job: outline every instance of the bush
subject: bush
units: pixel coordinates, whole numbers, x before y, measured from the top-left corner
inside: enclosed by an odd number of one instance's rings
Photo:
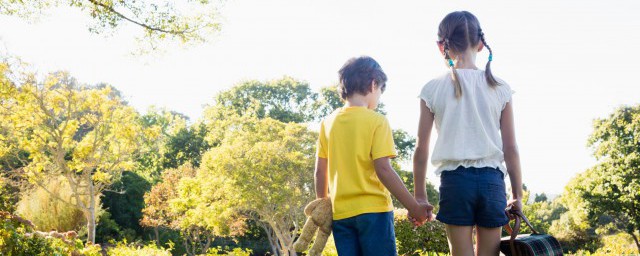
[[[108,255],[113,256],[171,256],[171,251],[170,253],[171,248],[166,249],[159,247],[152,243],[147,245],[131,244],[127,244],[125,240],[117,243],[116,247],[109,249]]]
[[[635,244],[631,235],[626,233],[618,233],[618,234],[606,236],[602,237],[603,246],[597,250],[596,250],[595,254],[610,255],[636,255],[640,253],[636,245]]]
[[[5,255],[9,256],[16,255],[73,255],[96,256],[101,256],[100,252],[101,250],[99,246],[89,246],[85,248],[82,241],[76,239],[66,242],[61,239],[43,236],[36,234],[32,226],[19,218],[6,212],[0,212],[0,255]]]
[[[216,247],[214,248],[210,248],[207,253],[206,255],[202,254],[202,256],[214,256],[220,255],[237,256],[250,256],[252,252],[252,250],[239,248],[227,249],[224,250],[220,247]]]
[[[19,197],[19,188],[13,184],[10,179],[6,178],[1,172],[0,175],[0,211],[4,211],[11,212],[15,211],[15,205],[17,204]]]
[[[73,230],[78,230],[86,224],[86,219],[81,211],[77,208],[59,200],[40,187],[36,187],[24,192],[22,197],[17,206],[16,213],[32,221],[36,225],[37,229],[45,231],[52,230],[64,231]],[[45,185],[49,191],[66,200],[71,201],[71,190],[66,181],[59,179],[51,179]]]
[[[443,224],[436,221],[428,222],[414,230],[414,226],[407,218],[407,211],[404,209],[397,209],[394,213],[394,222],[398,252],[401,255],[422,255],[434,253],[449,253],[447,238],[445,229]]]

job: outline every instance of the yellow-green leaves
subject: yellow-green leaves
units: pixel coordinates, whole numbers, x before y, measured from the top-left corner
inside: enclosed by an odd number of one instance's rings
[[[220,30],[219,14],[218,9],[222,2],[214,1],[182,1],[178,3],[168,0],[140,1],[132,0],[32,0],[27,1],[13,0],[0,0],[0,15],[14,15],[29,19],[36,18],[50,7],[69,6],[79,9],[91,17],[92,23],[88,24],[90,32],[108,35],[114,33],[124,25],[132,25],[139,29],[135,39],[140,42],[142,47],[138,50],[142,53],[155,49],[165,42],[174,42],[184,45],[204,42],[213,35]]]

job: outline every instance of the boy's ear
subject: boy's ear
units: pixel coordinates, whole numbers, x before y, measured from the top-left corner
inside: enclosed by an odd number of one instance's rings
[[[372,80],[371,84],[370,85],[369,92],[374,92],[376,89],[377,84],[375,80]]]

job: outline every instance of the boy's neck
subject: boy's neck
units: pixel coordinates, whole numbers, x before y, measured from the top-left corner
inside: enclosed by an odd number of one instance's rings
[[[368,101],[366,97],[366,96],[361,95],[357,94],[355,94],[350,97],[349,96],[346,100],[345,106],[348,107],[368,107]]]

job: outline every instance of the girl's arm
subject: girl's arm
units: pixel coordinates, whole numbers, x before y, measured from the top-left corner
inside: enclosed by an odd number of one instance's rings
[[[501,126],[501,133],[503,144],[503,149],[507,170],[508,171],[512,189],[512,200],[508,203],[513,204],[521,210],[522,210],[522,199],[523,195],[520,159],[517,145],[515,137],[514,118],[513,110],[511,102],[508,102],[502,112],[500,124]]]
[[[314,177],[316,196],[316,198],[324,198],[328,196],[328,178],[327,163],[327,159],[323,158],[317,157],[315,173]]]
[[[419,123],[416,146],[413,161],[414,189],[414,196],[418,202],[428,203],[428,200],[426,190],[426,172],[428,160],[430,135],[433,127],[434,115],[423,100],[420,100],[420,116]]]

